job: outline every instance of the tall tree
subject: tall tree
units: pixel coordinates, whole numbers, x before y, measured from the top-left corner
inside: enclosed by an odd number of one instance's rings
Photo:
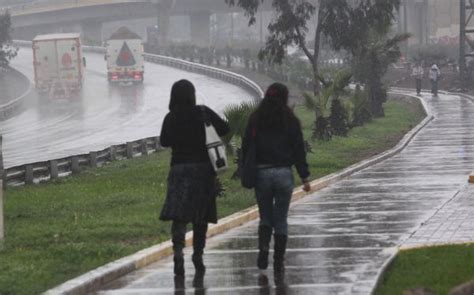
[[[356,79],[365,85],[369,97],[371,112],[373,116],[380,117],[384,115],[383,104],[386,100],[387,92],[383,84],[382,79],[391,63],[396,62],[399,58],[401,54],[399,44],[408,38],[409,34],[403,34],[390,36],[391,27],[395,16],[394,14],[400,5],[400,0],[360,0],[359,3],[347,6],[345,13],[348,17],[341,17],[340,11],[336,13],[329,9],[326,20],[323,24],[323,31],[331,36],[330,40],[332,47],[336,50],[344,49],[350,52],[353,58],[353,71]]]
[[[284,57],[286,49],[289,45],[297,45],[307,56],[312,66],[314,91],[317,96],[320,91],[320,80],[318,63],[321,38],[324,35],[335,50],[345,49],[359,60],[367,59],[371,52],[386,53],[379,51],[387,48],[387,46],[378,46],[377,50],[369,50],[374,35],[380,36],[387,41],[387,45],[392,45],[390,57],[396,56],[397,43],[392,41],[400,41],[402,36],[397,36],[389,40],[386,36],[394,18],[394,13],[400,5],[400,0],[266,0],[271,2],[276,12],[276,18],[268,25],[269,36],[264,47],[260,50],[260,58],[267,58],[271,62],[281,63]],[[255,24],[255,16],[260,6],[265,0],[225,0],[228,5],[242,7],[249,18],[249,25]],[[317,14],[317,20],[314,38],[314,51],[311,51],[306,42],[309,21]],[[376,83],[372,83],[374,88],[372,92],[375,98],[381,90],[381,75],[378,75]],[[373,98],[375,115],[380,115],[380,100]],[[368,83],[373,75],[367,75],[359,77],[364,84]],[[372,64],[385,66],[385,64],[372,60]],[[377,75],[385,71],[377,69]],[[382,58],[379,60],[388,61],[388,59]],[[365,59],[360,56],[365,54]]]
[[[8,45],[11,41],[11,19],[10,14],[7,10],[3,15],[0,15],[0,67],[4,67],[8,66],[10,60],[17,55],[17,49]]]
[[[296,1],[292,0],[272,0],[272,6],[276,12],[276,17],[268,26],[269,35],[264,46],[259,53],[260,59],[267,59],[272,63],[281,63],[285,56],[286,48],[291,45],[295,45],[301,49],[305,54],[312,66],[313,72],[313,82],[314,94],[318,95],[320,91],[319,74],[319,68],[318,63],[322,32],[322,28],[321,24],[324,23],[326,14],[328,9],[336,9],[337,7],[347,5],[344,0],[319,0],[315,1],[303,0]],[[254,24],[256,20],[255,16],[259,7],[265,0],[224,0],[231,6],[237,6],[243,8],[246,14],[249,18],[249,25]],[[306,42],[308,30],[308,23],[315,15],[317,11],[317,25],[315,31],[313,49],[312,51]]]

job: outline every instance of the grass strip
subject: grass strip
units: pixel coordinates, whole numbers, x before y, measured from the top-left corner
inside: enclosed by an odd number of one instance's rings
[[[402,251],[397,256],[385,274],[380,285],[374,294],[387,295],[399,295],[408,289],[423,287],[431,289],[441,295],[447,294],[454,288],[462,284],[474,279],[474,244],[463,245],[441,246]]]
[[[81,174],[38,185],[10,188],[6,191],[5,210],[6,237],[3,251],[0,251],[0,294],[37,294],[88,271],[134,252],[169,239],[169,223],[159,221],[158,217],[166,193],[166,181],[170,159],[170,151],[164,151],[147,157],[112,163],[102,168],[86,170]],[[352,129],[348,137],[342,138],[336,137],[330,142],[311,142],[313,150],[308,156],[313,179],[332,173],[392,147],[397,144],[404,134],[423,119],[424,113],[420,104],[390,100],[386,105],[386,117],[375,120],[362,127]],[[253,192],[242,188],[239,181],[231,179],[235,164],[220,178],[226,190],[226,196],[218,199],[219,217],[227,216],[255,204]],[[298,106],[296,112],[303,124],[305,137],[310,139],[314,114]]]

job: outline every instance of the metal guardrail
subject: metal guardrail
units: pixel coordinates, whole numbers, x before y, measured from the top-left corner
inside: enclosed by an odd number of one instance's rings
[[[32,184],[44,181],[58,179],[56,178],[67,176],[73,173],[77,173],[85,168],[92,167],[99,167],[116,160],[129,159],[141,156],[146,156],[162,149],[160,145],[160,141],[159,137],[152,137],[109,147],[103,150],[91,152],[87,154],[76,155],[68,157],[52,160],[23,165],[6,169],[4,173],[4,183],[7,185],[15,185]]]
[[[11,73],[13,72],[17,75],[28,85],[26,91],[20,96],[14,99],[9,102],[4,104],[0,104],[0,121],[5,120],[13,116],[21,108],[26,97],[27,97],[32,93],[33,87],[31,83],[28,78],[21,73],[13,69],[9,68],[7,72],[7,73]]]
[[[261,88],[257,84],[245,77],[231,72],[199,64],[168,57],[158,55],[146,54],[145,59],[146,61],[155,63],[180,69],[205,75],[240,87],[246,90],[252,94],[255,100],[260,100],[264,94]]]
[[[5,169],[3,175],[4,185],[16,185],[31,184],[55,179],[75,173],[79,172],[86,167],[97,167],[116,160],[129,159],[140,156],[145,156],[151,153],[161,150],[159,137],[158,136],[138,140],[119,145],[115,145],[99,151],[93,151],[87,154],[75,155],[63,158],[18,166]],[[257,84],[243,76],[227,71],[199,64],[168,57],[150,54],[145,54],[146,61],[205,75],[230,83],[243,88],[250,92],[255,100],[260,100],[263,96],[263,91]],[[101,54],[105,54],[105,48],[101,47],[83,46],[84,51],[92,52]],[[17,46],[32,46],[32,41],[14,41]]]
[[[5,7],[0,8],[0,10],[7,10],[14,16],[26,15],[30,14],[46,12],[61,10],[66,9],[76,8],[99,5],[103,5],[123,3],[136,3],[134,2],[149,3],[153,0],[63,0],[58,3],[58,1],[50,2],[40,2],[34,1],[30,3],[12,5]]]
[[[204,75],[241,87],[251,93],[255,100],[260,100],[264,94],[262,90],[256,83],[241,75],[228,71],[204,65],[161,55],[145,54],[145,61],[179,69],[186,71]],[[85,51],[105,54],[105,48],[92,46],[82,46]]]

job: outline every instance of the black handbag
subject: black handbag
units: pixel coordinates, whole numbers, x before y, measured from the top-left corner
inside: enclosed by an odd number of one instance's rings
[[[244,188],[250,189],[254,188],[256,184],[257,174],[256,144],[255,140],[256,136],[256,129],[254,129],[252,133],[252,137],[249,141],[249,145],[248,145],[246,153],[245,158],[242,159],[241,168],[241,183]]]

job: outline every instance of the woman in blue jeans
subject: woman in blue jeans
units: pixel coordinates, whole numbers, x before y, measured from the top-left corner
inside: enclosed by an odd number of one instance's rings
[[[288,237],[288,226],[287,219],[290,202],[294,186],[294,180],[291,167],[295,166],[297,171],[303,182],[305,191],[311,190],[308,178],[310,174],[308,167],[304,142],[300,123],[288,104],[289,90],[284,84],[274,83],[267,90],[264,98],[254,113],[250,117],[242,145],[242,155],[244,159],[250,143],[254,141],[256,146],[257,176],[255,191],[260,217],[260,222],[258,230],[258,245],[259,253],[256,265],[261,269],[266,269],[268,265],[269,244],[273,232],[274,238],[274,272],[280,272],[284,270],[284,259]]]

